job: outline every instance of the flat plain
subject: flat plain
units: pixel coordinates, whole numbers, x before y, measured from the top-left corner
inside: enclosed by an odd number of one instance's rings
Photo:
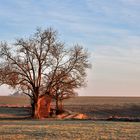
[[[26,140],[30,139],[41,140],[61,140],[65,139],[74,140],[140,140],[140,122],[105,121],[103,120],[111,116],[117,115],[115,116],[138,118],[140,117],[140,97],[134,97],[136,98],[128,97],[77,97],[73,99],[70,99],[64,102],[65,109],[72,110],[72,111],[85,113],[92,119],[88,120],[55,120],[51,119],[39,120],[35,120],[28,118],[30,111],[29,102],[28,98],[23,97],[19,97],[1,96],[0,99],[0,106],[1,104],[0,111],[0,140],[13,140],[18,139],[22,140],[26,139]]]

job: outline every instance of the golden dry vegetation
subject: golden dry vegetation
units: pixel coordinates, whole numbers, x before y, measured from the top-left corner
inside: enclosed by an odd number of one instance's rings
[[[13,97],[7,96],[9,97],[0,97],[0,105],[14,105],[11,107],[6,106],[0,107],[0,140],[14,140],[18,139],[23,140],[31,139],[36,140],[54,140],[52,139],[59,140],[68,140],[72,139],[77,140],[140,140],[140,122],[122,122],[116,121],[118,122],[108,121],[93,121],[93,119],[89,120],[55,120],[51,119],[39,120],[33,120],[28,118],[30,111],[30,107],[23,107],[29,105],[29,100],[24,97]],[[79,97],[65,101],[65,108],[73,111],[80,112],[88,114],[92,118],[102,120],[102,118],[106,118],[112,115],[127,116],[136,118],[140,117],[140,98],[126,98],[118,97],[120,98],[106,97]]]
[[[16,139],[25,140],[30,139],[39,140],[71,140],[69,139],[76,140],[139,140],[140,136],[140,123],[132,122],[134,123],[126,122],[109,122],[99,121],[95,122],[90,120],[86,121],[58,121],[52,121],[44,120],[40,121],[30,120],[24,120],[20,121],[1,121],[0,134],[0,140],[18,140]]]

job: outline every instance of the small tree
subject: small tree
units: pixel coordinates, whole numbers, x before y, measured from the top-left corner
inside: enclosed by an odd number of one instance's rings
[[[37,103],[40,96],[46,94],[56,99],[57,92],[61,90],[61,96],[65,97],[69,95],[70,91],[74,91],[74,89],[83,86],[86,74],[86,69],[90,67],[88,60],[88,53],[81,46],[77,45],[69,49],[65,47],[64,43],[60,42],[57,37],[57,33],[51,27],[46,30],[42,31],[41,29],[37,29],[37,32],[33,36],[28,39],[17,39],[14,45],[9,45],[6,43],[1,42],[0,49],[1,60],[0,69],[0,84],[6,84],[20,91],[29,96],[31,100],[32,110],[33,114],[32,115],[33,117],[38,118],[38,105]],[[59,98],[60,100],[60,95]]]
[[[75,89],[82,85],[84,83],[80,84],[78,83],[78,79],[73,78],[70,74],[69,77],[67,73],[64,72],[66,71],[62,71],[58,73],[56,73],[55,78],[57,84],[54,87],[53,98],[55,99],[56,103],[56,114],[58,114],[62,112],[63,112],[63,100],[66,99],[76,96],[78,94],[73,90]],[[60,76],[63,74],[65,76]]]

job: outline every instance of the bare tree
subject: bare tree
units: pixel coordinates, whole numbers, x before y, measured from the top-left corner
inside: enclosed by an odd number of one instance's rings
[[[6,84],[21,91],[25,94],[29,96],[32,102],[32,107],[33,117],[38,118],[38,107],[37,103],[40,96],[46,94],[56,99],[57,93],[62,92],[59,95],[59,99],[69,98],[71,93],[74,93],[74,89],[82,86],[86,83],[84,83],[86,75],[86,69],[90,67],[88,60],[88,52],[81,47],[82,46],[76,45],[70,49],[66,47],[65,48],[65,44],[59,41],[57,37],[57,32],[52,29],[51,27],[46,30],[42,31],[41,29],[37,29],[37,32],[33,36],[28,39],[18,39],[15,44],[11,45],[2,42],[0,46],[1,63],[0,66],[0,84]]]
[[[63,100],[74,97],[78,94],[73,90],[81,86],[82,85],[84,84],[79,84],[78,81],[79,80],[72,77],[72,76],[66,73],[64,72],[66,71],[59,71],[59,73],[56,73],[55,78],[55,79],[54,83],[58,83],[52,88],[54,89],[53,92],[54,90],[53,95],[54,100],[55,98],[56,104],[56,114],[58,114],[64,111],[63,108]]]

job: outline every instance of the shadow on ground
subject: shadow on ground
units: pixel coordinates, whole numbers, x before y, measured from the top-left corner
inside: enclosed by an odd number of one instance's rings
[[[10,120],[8,119],[13,120],[18,120],[27,119],[31,118],[30,113],[31,115],[31,108],[29,107],[14,107],[4,106],[6,107],[3,106],[1,107],[0,108],[0,120]]]
[[[65,109],[70,110],[74,112],[78,112],[80,113],[87,114],[88,115],[90,119],[99,120],[109,120],[107,119],[111,117],[113,118],[117,116],[118,117],[122,118],[127,117],[131,118],[135,120],[136,119],[140,120],[140,105],[131,104],[128,105],[126,104],[122,106],[113,106],[112,104],[112,106],[105,104],[103,105],[67,105],[66,104]],[[18,107],[0,106],[0,120],[15,120],[30,119],[31,109],[30,107]]]
[[[76,111],[87,114],[90,118],[95,119],[106,119],[110,117],[111,116],[127,117],[136,118],[140,118],[140,105],[136,105],[134,104],[128,105],[126,104],[122,106],[116,105],[112,106],[114,105],[109,106],[111,105],[103,104],[105,105],[85,105],[81,106],[77,105],[76,107],[76,105],[72,106],[73,105],[67,106],[65,107],[68,109],[74,111]]]

